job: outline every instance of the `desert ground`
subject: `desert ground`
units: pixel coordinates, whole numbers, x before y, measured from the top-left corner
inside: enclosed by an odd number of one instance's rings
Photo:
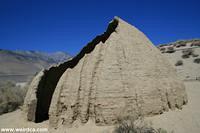
[[[166,129],[169,132],[173,131],[176,133],[199,133],[200,131],[200,108],[199,104],[200,98],[200,82],[198,81],[185,81],[184,83],[186,87],[186,89],[188,96],[188,101],[189,101],[187,105],[183,106],[182,110],[169,111],[157,116],[149,117],[146,120],[147,122],[152,123],[153,127]],[[48,121],[43,122],[38,124],[32,122],[28,122],[26,121],[22,111],[18,110],[13,112],[5,114],[0,116],[0,128],[14,127],[18,127],[20,128],[24,127],[31,128],[38,128],[42,127],[43,128],[47,127],[48,129]],[[66,129],[66,133],[88,133],[92,132],[99,133],[108,133],[113,131],[114,127],[115,126],[97,126],[90,120],[89,122],[83,125],[81,125],[74,123],[73,127],[71,128]]]

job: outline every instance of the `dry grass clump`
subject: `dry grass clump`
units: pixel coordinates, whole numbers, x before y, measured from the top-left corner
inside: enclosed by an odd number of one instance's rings
[[[185,47],[186,46],[186,42],[182,41],[179,41],[177,45],[176,46],[177,48],[181,47]]]
[[[174,47],[168,47],[167,51],[165,52],[168,53],[174,53],[175,52]]]
[[[194,57],[198,57],[200,55],[196,54],[193,53],[192,56]]]
[[[18,86],[17,87],[14,83],[10,82],[4,82],[6,83],[1,83],[0,86],[0,114],[1,114],[5,113],[10,112],[15,110],[20,107],[19,106],[23,104],[24,99],[26,92],[27,89],[26,88],[22,88]]]
[[[167,131],[161,128],[157,129],[153,128],[151,124],[146,123],[143,118],[136,119],[136,118],[129,116],[125,117],[123,117],[118,119],[118,124],[115,128],[113,133],[167,133]]]
[[[182,58],[189,58],[190,56],[194,57],[198,57],[199,55],[194,53],[194,50],[192,49],[186,49],[181,52],[183,53]]]
[[[163,47],[169,45],[167,44],[161,44],[157,47]]]
[[[186,49],[182,51],[183,55],[182,54],[182,58],[189,58],[192,54],[193,56],[194,52],[193,49]]]
[[[200,41],[195,41],[197,42],[193,42],[191,45],[191,47],[196,46],[200,47]]]
[[[159,47],[160,50],[163,54],[165,52],[166,48],[164,47]]]

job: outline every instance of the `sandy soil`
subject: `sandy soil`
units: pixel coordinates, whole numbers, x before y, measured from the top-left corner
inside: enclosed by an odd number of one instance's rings
[[[169,131],[173,131],[176,133],[200,133],[200,103],[199,105],[200,99],[200,82],[196,81],[192,81],[194,82],[185,82],[186,89],[188,96],[188,100],[189,100],[188,104],[184,106],[182,110],[178,110],[166,112],[164,114],[150,118],[148,119],[151,120],[154,126],[158,128],[161,127],[168,130]]]
[[[166,112],[164,114],[157,116],[147,118],[147,121],[151,121],[153,125],[157,128],[163,128],[167,130],[168,131],[173,131],[176,133],[199,133],[200,131],[200,103],[199,105],[200,97],[200,82],[196,81],[190,81],[186,82],[185,81],[186,90],[188,95],[189,103],[185,106],[184,106],[182,110],[178,110]],[[17,111],[5,114],[0,116],[0,128],[13,127],[20,127],[18,128],[27,127],[31,128],[44,127],[48,127],[48,121],[46,121],[42,123],[36,124],[32,122],[27,122],[24,117],[22,111],[18,110]],[[76,123],[74,124],[73,128],[67,129],[65,131],[66,133],[107,133],[112,132],[113,126],[102,126],[104,127],[97,126],[91,121],[88,122],[88,123],[84,125],[80,125]],[[63,131],[65,130],[58,130],[61,132],[65,132]]]
[[[19,110],[9,113],[1,115],[0,116],[0,128],[23,128],[21,127],[28,128],[44,128],[48,127],[48,121],[47,121],[40,123],[35,124],[37,123],[35,123],[26,121],[26,120],[22,111],[20,110]]]
[[[187,59],[182,58],[183,52],[182,54],[182,50],[174,52],[175,53],[165,53],[163,54],[169,61],[176,70],[179,77],[183,80],[189,80],[193,79],[191,80],[198,78],[196,77],[200,77],[200,64],[194,63],[194,59],[199,58],[200,58],[200,51],[200,47],[196,47],[198,48],[194,48],[193,50],[196,55],[199,55],[198,57],[194,57],[190,56],[190,58],[185,58]],[[183,65],[179,66],[175,66],[176,62],[180,60],[183,61]]]

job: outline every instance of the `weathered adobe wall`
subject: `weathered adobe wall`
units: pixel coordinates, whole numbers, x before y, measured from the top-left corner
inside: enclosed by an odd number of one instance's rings
[[[71,69],[77,65],[80,60],[81,59],[87,54],[91,52],[95,47],[95,46],[101,42],[105,42],[110,35],[117,26],[117,21],[113,21],[108,27],[107,31],[103,34],[98,36],[84,47],[79,54],[72,59],[57,66],[53,66],[48,69],[44,70],[41,71],[33,80],[29,87],[25,100],[24,105],[24,109],[27,114],[27,119],[30,121],[41,122],[48,119],[49,117],[48,113],[49,111],[49,107],[51,103],[52,96],[59,80],[63,73],[69,68]]]
[[[78,55],[72,59],[56,67],[52,67],[47,70],[43,70],[35,77],[30,85],[24,104],[24,108],[27,113],[28,120],[40,122],[49,118],[50,127],[55,128],[69,126],[75,121],[80,121],[81,123],[85,123],[92,118],[97,125],[108,125],[115,124],[118,116],[125,115],[131,115],[136,117],[141,115],[145,116],[159,114],[170,109],[180,108],[187,103],[187,97],[183,83],[178,79],[175,71],[169,63],[152,44],[145,35],[134,27],[125,22],[119,18],[115,18],[109,25],[107,30],[103,35],[97,36],[94,40],[84,47]]]
[[[40,122],[41,122],[48,119],[48,114],[49,108],[51,101],[52,96],[58,81],[63,73],[67,69],[68,65],[67,63],[63,63],[57,66],[52,66],[48,69],[43,70],[36,75],[32,81],[29,87],[25,100],[24,105],[24,109],[27,114],[27,118],[29,121]]]
[[[103,41],[101,35],[99,41],[93,41],[87,45],[89,52],[83,50],[81,55],[78,61],[74,60],[75,64],[73,67],[69,67],[63,74],[56,87],[52,100],[49,113],[50,117],[49,121],[50,123],[50,127],[56,128],[70,126],[75,121],[80,121],[81,123],[85,123],[92,118],[97,125],[111,125],[117,123],[117,117],[124,115],[129,115],[137,117],[142,115],[145,116],[160,114],[171,109],[177,108],[181,109],[183,105],[187,103],[187,97],[183,83],[178,79],[175,70],[153,45],[144,34],[134,27],[116,17],[113,22],[117,22],[117,25],[111,23],[109,26],[113,27],[109,36]]]

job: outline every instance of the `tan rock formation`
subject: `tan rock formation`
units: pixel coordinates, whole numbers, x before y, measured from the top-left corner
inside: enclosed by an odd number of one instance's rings
[[[188,101],[183,83],[178,79],[175,70],[153,45],[144,34],[134,27],[125,22],[119,18],[115,18],[109,25],[107,31],[102,35],[97,37],[85,47],[82,50],[76,57],[63,64],[63,74],[60,72],[59,76],[54,77],[55,72],[49,75],[43,74],[44,81],[40,81],[35,79],[29,89],[26,100],[25,105],[26,108],[32,108],[28,106],[34,99],[36,104],[32,107],[38,109],[30,109],[33,111],[38,110],[42,112],[39,103],[46,98],[45,91],[52,90],[51,95],[53,95],[50,105],[50,110],[47,106],[46,111],[49,109],[49,117],[50,127],[56,128],[70,125],[75,121],[80,121],[81,123],[85,123],[90,119],[94,120],[97,125],[110,125],[116,123],[117,117],[124,115],[140,116],[141,115],[146,116],[159,114],[170,109],[180,108]],[[46,78],[52,74],[52,79],[59,81],[48,88],[51,81]],[[31,113],[32,118],[28,115],[34,121],[33,117],[37,117],[37,113]],[[31,90],[33,92],[34,98],[29,100]],[[44,96],[39,96],[43,89]],[[34,86],[40,86],[38,88]]]

